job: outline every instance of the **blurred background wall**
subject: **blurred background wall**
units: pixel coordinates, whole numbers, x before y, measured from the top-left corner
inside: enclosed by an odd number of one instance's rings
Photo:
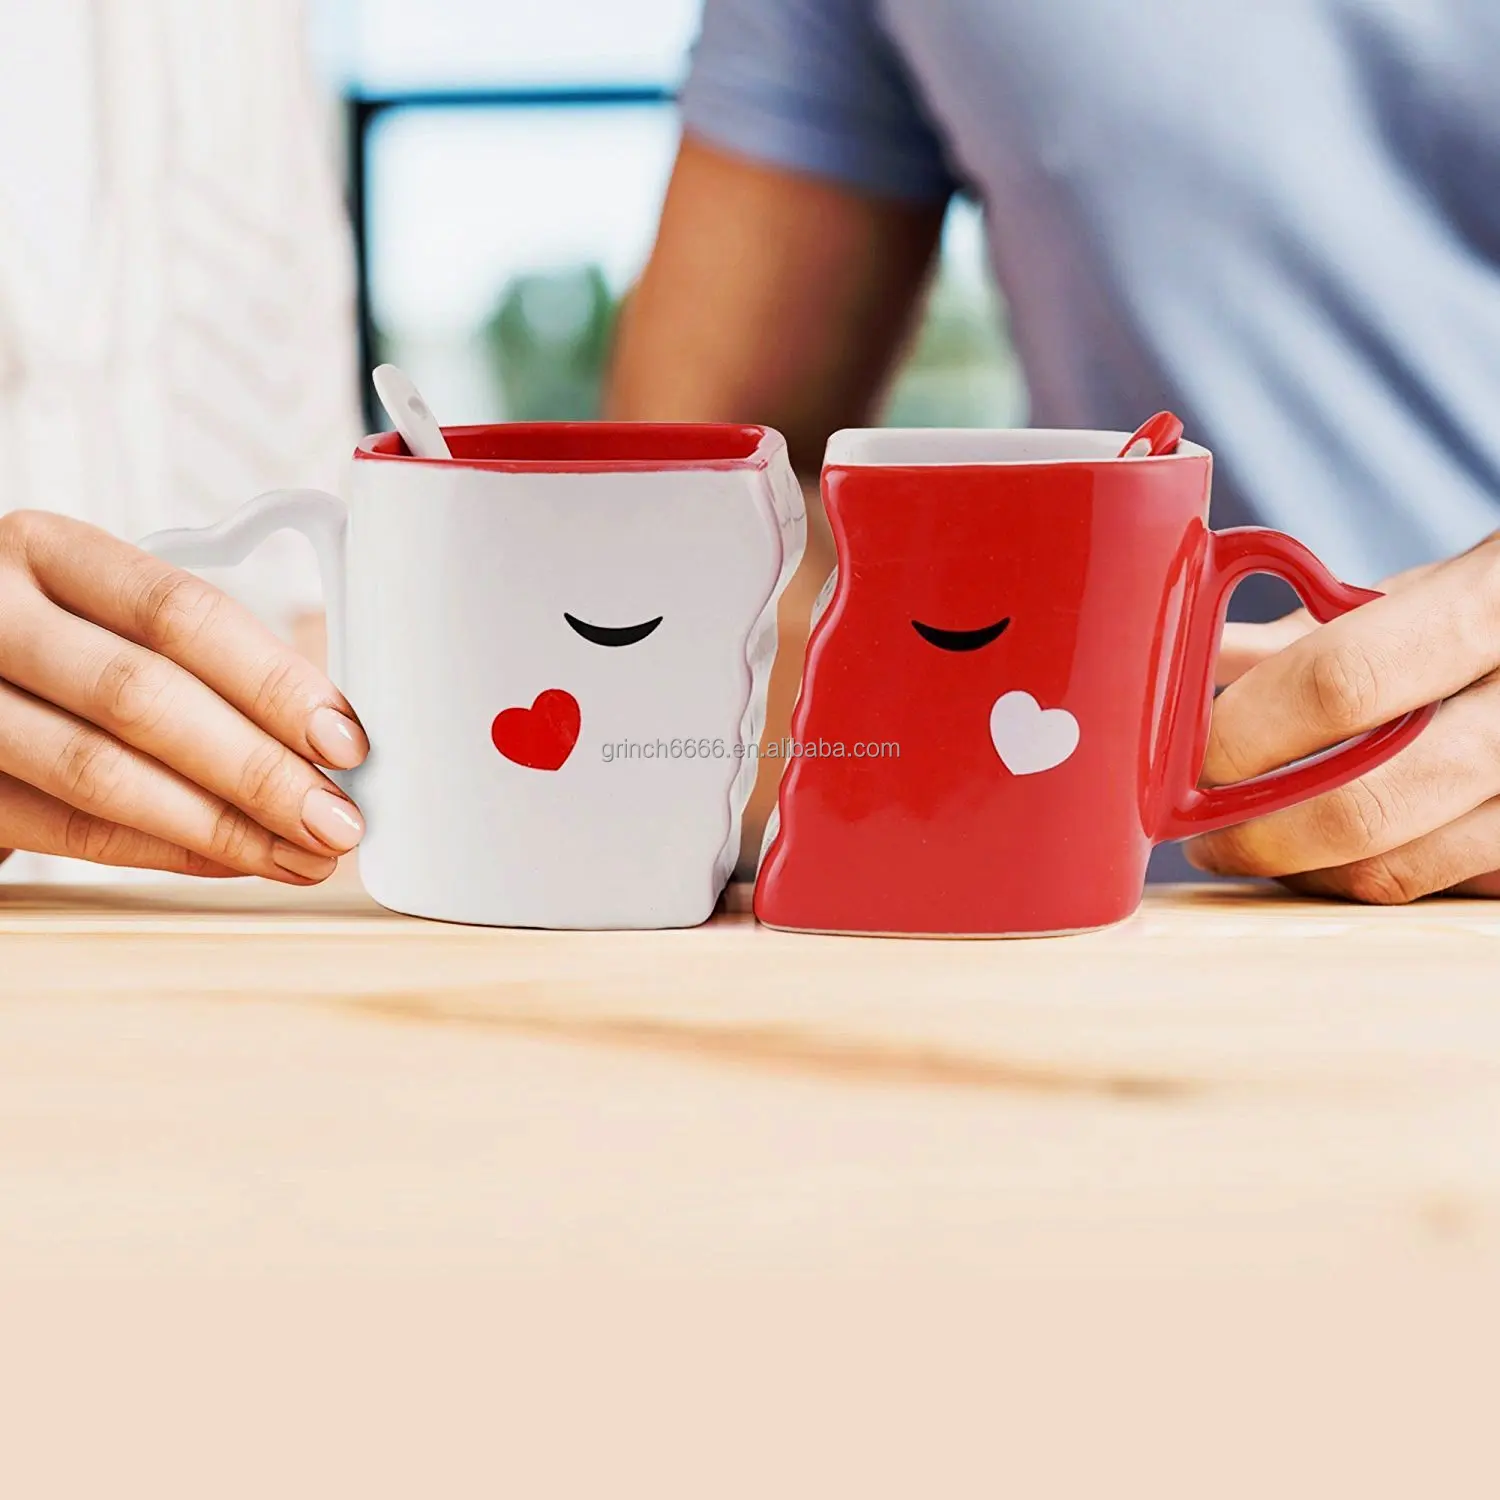
[[[346,103],[349,175],[360,257],[364,335],[370,360],[388,358],[406,367],[449,421],[586,418],[596,414],[611,330],[620,300],[649,252],[678,134],[671,98],[685,72],[701,0],[315,0],[312,41],[322,75]],[[1025,417],[1024,390],[988,269],[979,212],[963,202],[952,210],[926,324],[891,398],[887,420],[914,425],[1011,425]]]

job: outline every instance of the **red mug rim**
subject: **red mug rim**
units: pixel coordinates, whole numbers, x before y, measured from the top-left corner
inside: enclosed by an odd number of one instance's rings
[[[713,423],[542,422],[482,424],[442,428],[453,454],[452,459],[423,459],[410,453],[397,432],[369,435],[357,446],[355,459],[511,473],[593,473],[756,470],[765,468],[777,452],[785,449],[784,439],[772,429],[756,425]]]

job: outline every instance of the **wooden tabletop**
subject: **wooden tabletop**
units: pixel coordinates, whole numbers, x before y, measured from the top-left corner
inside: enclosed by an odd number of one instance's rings
[[[1488,1430],[1500,1329],[1500,905],[1442,902],[1389,911],[1302,902],[1271,890],[1159,890],[1125,927],[1086,937],[1001,944],[881,941],[777,935],[734,913],[682,934],[568,934],[464,929],[395,918],[348,889],[303,894],[236,886],[0,891],[0,1395],[25,1412],[31,1462],[75,1476],[126,1449],[67,1443],[46,1416],[60,1392],[69,1432],[86,1411],[126,1445],[144,1440],[142,1350],[188,1405],[232,1388],[294,1421],[318,1412],[304,1439],[348,1481],[350,1444],[370,1463],[360,1493],[503,1493],[466,1482],[500,1461],[488,1434],[502,1390],[518,1425],[502,1446],[529,1494],[678,1493],[648,1461],[661,1413],[693,1411],[703,1459],[681,1494],[996,1494],[995,1475],[1047,1474],[1061,1486],[1016,1493],[1097,1494],[1133,1452],[1158,1483],[1108,1493],[1178,1493],[1148,1458],[1155,1433],[1198,1494],[1358,1493],[1497,1494]],[[859,1488],[785,1486],[784,1444],[743,1445],[713,1414],[734,1390],[739,1414],[792,1423],[804,1473],[853,1478],[852,1455],[870,1463]],[[185,1493],[259,1493],[207,1407],[194,1431],[210,1434]],[[1246,1450],[1227,1422],[1249,1404],[1293,1445]],[[655,1488],[597,1488],[584,1472],[626,1473],[634,1453]],[[1291,1452],[1322,1489],[1288,1488],[1267,1465]],[[434,1452],[458,1465],[446,1488]]]

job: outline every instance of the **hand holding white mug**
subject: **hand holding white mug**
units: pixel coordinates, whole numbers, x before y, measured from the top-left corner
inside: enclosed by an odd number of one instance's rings
[[[211,585],[84,523],[35,511],[0,515],[0,859],[11,849],[202,876],[256,875],[298,886],[325,880],[365,831],[359,811],[319,768],[350,769],[364,761],[369,744],[348,703],[326,678],[241,606]]]

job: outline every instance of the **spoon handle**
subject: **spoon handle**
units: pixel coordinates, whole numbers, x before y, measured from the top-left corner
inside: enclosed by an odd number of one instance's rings
[[[443,433],[431,410],[412,381],[397,367],[387,364],[375,369],[372,378],[376,391],[393,424],[413,456],[425,459],[451,459],[452,455]]]
[[[1119,454],[1119,458],[1167,456],[1174,452],[1182,439],[1185,425],[1172,412],[1162,411],[1151,417],[1135,432]],[[1147,445],[1144,451],[1138,451],[1143,443]]]

